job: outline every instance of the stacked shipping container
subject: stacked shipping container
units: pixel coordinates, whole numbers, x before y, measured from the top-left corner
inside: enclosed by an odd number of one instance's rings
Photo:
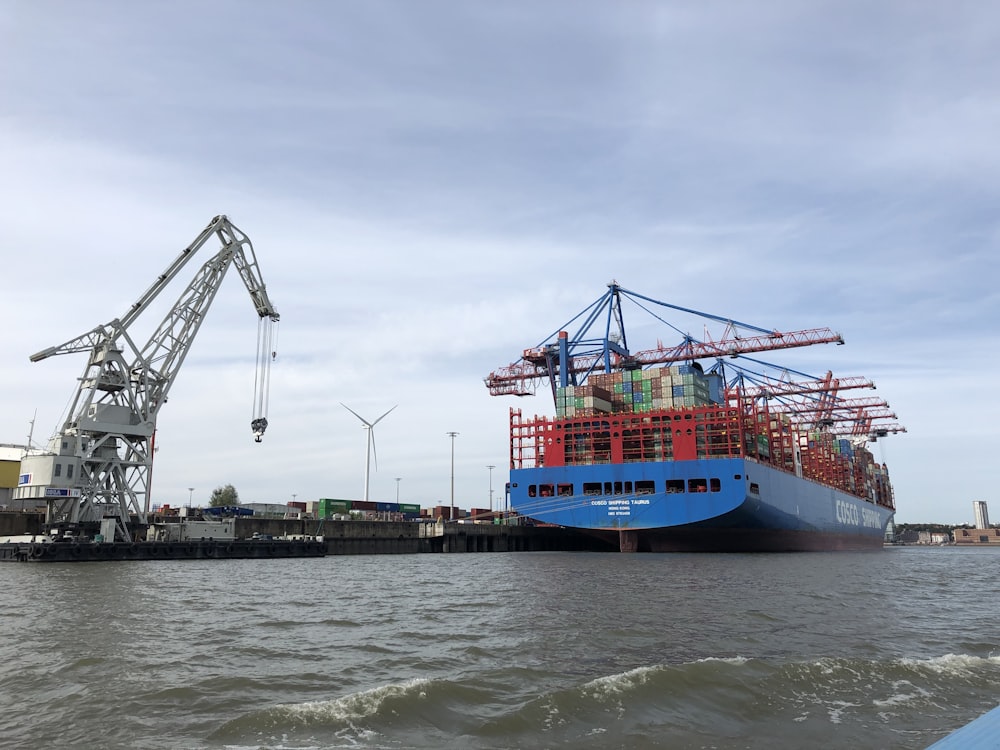
[[[703,406],[721,401],[721,377],[715,374],[705,375],[699,365],[695,364],[640,370],[642,369],[591,374],[586,385],[559,387],[556,393],[556,415],[561,418],[617,413],[642,413],[677,408]]]
[[[557,418],[522,420],[519,411],[511,409],[511,468],[680,460],[729,456],[750,458],[875,502],[883,507],[894,508],[893,492],[884,466],[879,465],[868,450],[830,432],[807,429],[793,422],[788,412],[770,411],[767,404],[723,392],[721,379],[713,374],[705,376],[697,365],[591,375],[587,385],[557,389]]]

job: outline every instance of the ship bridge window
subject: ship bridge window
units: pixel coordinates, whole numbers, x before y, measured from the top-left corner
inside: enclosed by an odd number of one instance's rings
[[[602,487],[601,483],[597,482],[585,482],[583,485],[583,495],[602,495]]]
[[[564,483],[563,484],[559,484],[557,488],[559,496],[573,496],[573,483]]]
[[[684,481],[680,479],[672,479],[666,481],[666,492],[669,494],[678,494],[684,492]]]
[[[707,491],[707,481],[703,478],[693,478],[688,480],[688,492],[702,493]]]
[[[720,479],[716,478],[709,478],[709,488],[711,492],[721,492],[721,483]]]
[[[650,480],[640,480],[635,482],[635,488],[636,494],[654,494],[655,490],[655,483]]]

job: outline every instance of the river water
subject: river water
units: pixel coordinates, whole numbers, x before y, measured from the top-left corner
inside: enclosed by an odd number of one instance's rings
[[[530,553],[330,557],[318,559],[0,565],[0,746],[7,748],[289,748],[693,748],[922,748],[1000,703],[1000,627],[994,597],[1000,549],[893,548],[881,552],[741,555]]]

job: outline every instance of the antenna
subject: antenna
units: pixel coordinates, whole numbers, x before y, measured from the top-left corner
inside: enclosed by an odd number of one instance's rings
[[[33,436],[33,432],[35,423],[37,416],[37,409],[36,409],[31,420],[29,424],[29,432],[27,436],[28,441],[27,444],[27,451],[30,451],[32,448]]]
[[[373,454],[375,454],[375,463],[377,471],[377,456],[375,448],[373,429],[375,425],[396,408],[398,404],[394,406],[372,422],[370,422],[341,402],[341,405],[359,419],[363,424],[364,428],[367,432],[367,448],[364,481],[364,501],[368,502],[369,496],[370,462]]]

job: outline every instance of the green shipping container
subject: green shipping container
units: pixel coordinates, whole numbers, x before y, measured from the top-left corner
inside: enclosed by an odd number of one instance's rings
[[[319,518],[327,518],[335,514],[345,514],[349,513],[351,506],[351,501],[338,499],[322,498],[317,503],[317,514]]]

